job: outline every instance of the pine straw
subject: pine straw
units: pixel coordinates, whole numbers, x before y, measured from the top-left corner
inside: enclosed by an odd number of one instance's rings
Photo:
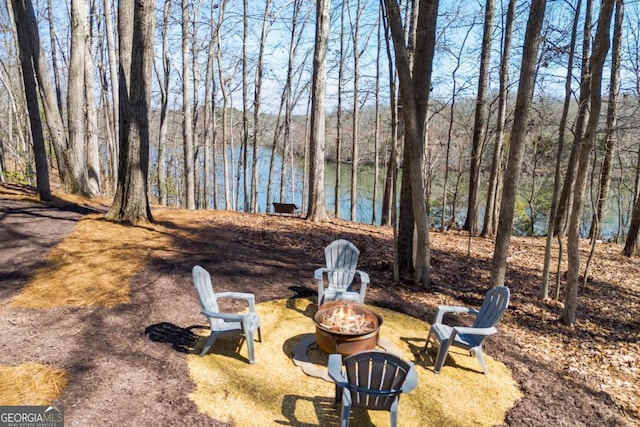
[[[309,299],[272,300],[258,305],[257,310],[261,318],[263,342],[256,342],[256,365],[248,365],[246,344],[241,346],[239,358],[237,352],[238,340],[222,338],[205,358],[194,355],[187,356],[190,375],[196,384],[196,389],[190,396],[200,410],[215,419],[243,426],[286,425],[335,425],[339,424],[337,408],[333,406],[334,386],[325,380],[308,376],[292,363],[292,349],[301,339],[314,331],[312,316],[315,311],[316,303]],[[370,307],[383,317],[382,335],[403,352],[403,358],[416,362],[420,385],[411,392],[401,397],[399,409],[399,426],[488,426],[504,424],[506,413],[522,396],[507,367],[487,356],[488,376],[483,375],[477,359],[464,351],[454,348],[440,374],[434,374],[432,370],[434,353],[430,350],[427,360],[422,352],[429,325],[417,319],[379,307]],[[389,413],[385,411],[352,411],[354,425],[388,425]],[[326,355],[322,356],[316,351],[311,361],[326,367]]]
[[[0,365],[0,405],[7,406],[42,405],[47,405],[52,403],[61,393],[63,389],[70,380],[70,376],[66,371],[48,366],[31,362],[27,362],[16,366],[4,366]]]
[[[120,225],[103,220],[101,215],[88,215],[79,222],[72,234],[68,236],[55,248],[50,252],[45,266],[38,270],[33,278],[20,294],[12,299],[10,306],[24,308],[46,308],[58,306],[85,306],[100,305],[110,307],[129,302],[130,298],[129,278],[142,269],[150,251],[159,250],[169,245],[169,239],[154,226],[142,227],[131,227]]]

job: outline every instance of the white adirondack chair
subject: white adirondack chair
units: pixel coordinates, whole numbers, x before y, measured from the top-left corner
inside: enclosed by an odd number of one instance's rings
[[[261,343],[260,321],[255,309],[255,297],[252,293],[232,292],[225,292],[215,293],[212,286],[210,275],[204,268],[196,265],[192,271],[193,280],[202,308],[201,313],[206,316],[210,324],[211,332],[199,356],[204,356],[211,348],[219,337],[227,335],[243,335],[247,344],[250,364],[255,364],[254,347],[254,338],[257,330],[258,339]],[[249,304],[249,312],[241,314],[224,313],[219,311],[218,298],[230,298],[244,300]]]
[[[360,303],[364,303],[365,294],[369,281],[369,275],[366,273],[357,269],[357,264],[360,251],[350,242],[343,239],[339,239],[328,245],[325,249],[326,267],[316,269],[314,273],[314,277],[316,281],[318,290],[318,304],[320,305],[331,300],[342,300],[355,301]],[[359,289],[355,291],[354,284],[354,279],[357,274],[359,277]]]
[[[479,311],[470,308],[454,306],[439,306],[435,319],[430,329],[424,349],[425,352],[432,339],[439,347],[434,366],[434,372],[439,373],[446,359],[450,346],[456,346],[468,350],[477,357],[485,375],[487,371],[484,359],[482,346],[486,338],[491,335],[497,333],[496,325],[502,316],[508,305],[510,297],[510,290],[504,286],[499,286],[489,290]],[[443,317],[446,312],[469,313],[476,315],[475,321],[471,327],[449,326],[442,323]]]

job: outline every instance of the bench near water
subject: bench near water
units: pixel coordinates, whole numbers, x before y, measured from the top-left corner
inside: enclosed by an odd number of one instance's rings
[[[273,209],[275,214],[284,214],[293,215],[297,213],[298,209],[298,208],[295,204],[291,203],[284,203],[274,202],[272,203]]]

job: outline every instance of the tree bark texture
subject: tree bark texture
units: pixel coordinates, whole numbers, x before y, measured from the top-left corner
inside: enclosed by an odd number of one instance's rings
[[[483,30],[483,38],[480,62],[480,69],[478,81],[478,88],[477,92],[471,155],[470,166],[468,203],[466,221],[464,227],[472,235],[476,234],[479,185],[481,157],[481,147],[483,143],[485,132],[486,108],[490,61],[494,14],[494,0],[486,0],[485,7],[485,16]]]
[[[603,0],[601,6],[595,38],[593,52],[590,63],[591,79],[590,102],[591,109],[584,138],[580,144],[579,158],[572,209],[569,221],[567,250],[568,262],[567,278],[564,309],[561,318],[562,322],[567,325],[574,325],[576,316],[580,261],[579,254],[580,227],[590,154],[595,143],[597,128],[599,122],[601,106],[601,92],[603,68],[610,45],[609,33],[611,25],[612,15],[615,0]]]
[[[119,76],[120,94],[120,149],[118,186],[113,203],[106,217],[111,220],[135,225],[153,221],[148,199],[149,135],[149,122],[151,83],[151,68],[153,61],[153,44],[155,4],[153,0],[121,0],[119,4],[118,19],[120,69]]]
[[[20,61],[22,71],[23,85],[29,118],[34,157],[36,169],[36,186],[39,198],[47,201],[52,199],[50,187],[48,168],[43,129],[40,114],[37,92],[37,88],[33,65],[34,59],[30,40],[28,19],[25,18],[28,13],[27,9],[32,9],[31,1],[11,0],[13,13],[16,26]]]
[[[507,168],[505,172],[503,192],[495,248],[492,263],[491,281],[493,286],[503,286],[505,281],[506,265],[513,222],[518,183],[527,134],[527,124],[533,93],[535,81],[535,72],[541,31],[546,5],[546,0],[533,0],[531,6],[526,29],[518,89]]]
[[[324,168],[325,146],[325,104],[327,61],[326,55],[327,51],[331,0],[318,0],[316,8],[316,30],[313,61],[312,94],[310,118],[310,159],[308,205],[307,219],[314,221],[323,221],[327,219],[324,197]]]

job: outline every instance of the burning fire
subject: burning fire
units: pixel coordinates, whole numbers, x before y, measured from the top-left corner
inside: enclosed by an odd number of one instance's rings
[[[363,334],[371,332],[376,329],[375,323],[365,315],[357,312],[351,308],[349,304],[344,304],[338,308],[328,311],[320,322],[320,326],[333,332],[351,334]]]

